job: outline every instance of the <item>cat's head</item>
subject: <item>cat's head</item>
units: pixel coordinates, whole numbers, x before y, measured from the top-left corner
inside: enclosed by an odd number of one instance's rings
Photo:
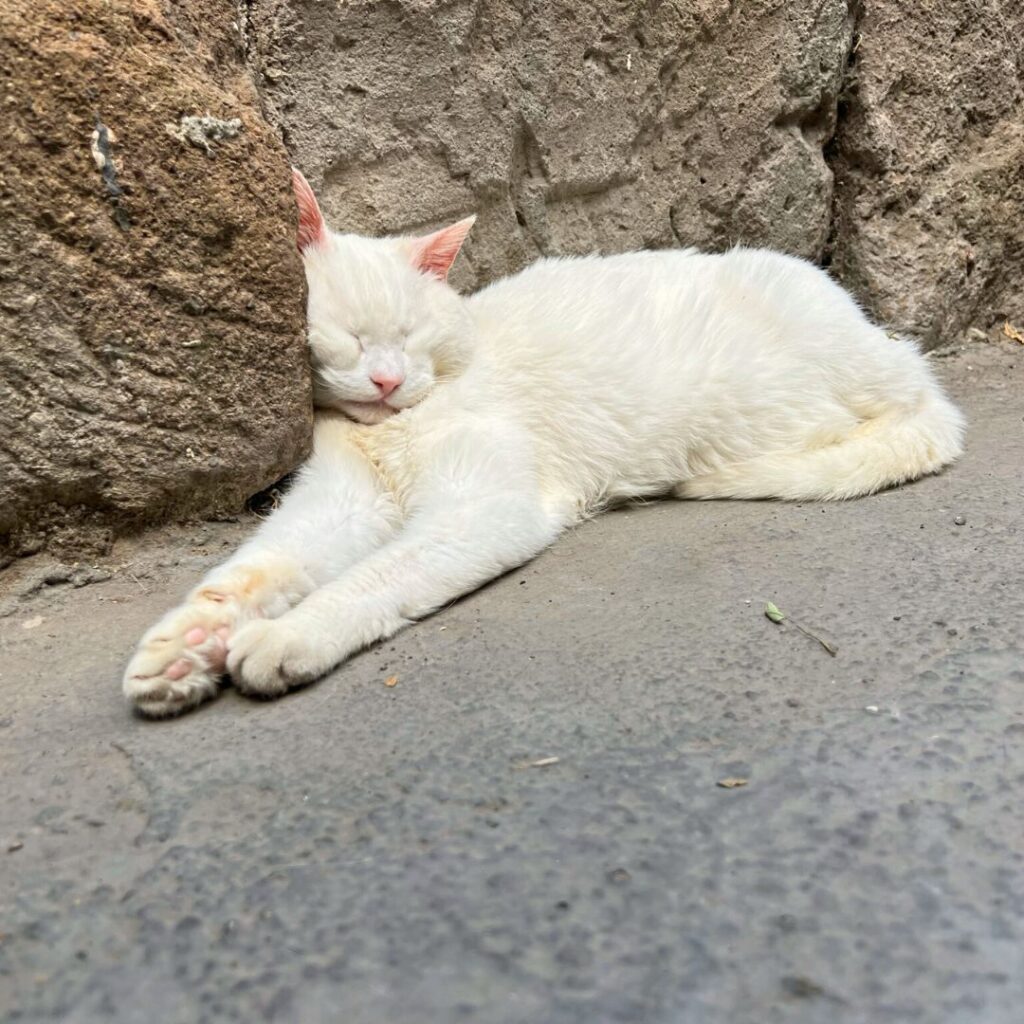
[[[308,286],[308,325],[316,404],[339,409],[357,421],[373,425],[421,401],[439,381],[458,375],[467,365],[473,341],[473,328],[459,296],[446,284],[446,277],[475,218],[471,217],[423,237],[395,237],[376,239],[333,232],[327,227],[313,192],[300,171],[293,171],[293,185],[299,209],[298,248],[303,258]]]

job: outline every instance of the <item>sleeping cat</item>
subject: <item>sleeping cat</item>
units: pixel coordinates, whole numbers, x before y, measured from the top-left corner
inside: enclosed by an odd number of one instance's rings
[[[358,651],[536,555],[568,527],[616,502],[642,497],[838,499],[862,495],[939,470],[961,452],[963,422],[913,345],[870,324],[850,297],[822,271],[796,258],[751,249],[706,256],[690,250],[544,260],[465,299],[446,285],[447,274],[474,220],[469,218],[425,237],[372,239],[330,232],[305,178],[295,171],[294,185],[300,213],[298,242],[308,278],[309,338],[319,405],[313,454],[280,506],[241,549],[144,635],[124,677],[125,694],[143,714],[173,715],[214,695],[225,672],[246,694],[275,695],[322,675]]]

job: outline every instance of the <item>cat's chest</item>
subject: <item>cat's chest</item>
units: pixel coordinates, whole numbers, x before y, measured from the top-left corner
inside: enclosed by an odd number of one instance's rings
[[[408,506],[410,494],[416,484],[415,459],[411,451],[412,446],[406,431],[394,429],[389,423],[368,427],[355,425],[348,438],[349,443],[358,451],[368,469],[376,479],[379,489],[392,499],[404,513]]]

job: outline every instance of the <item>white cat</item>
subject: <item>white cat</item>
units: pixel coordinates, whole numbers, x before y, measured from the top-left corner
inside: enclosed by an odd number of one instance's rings
[[[963,422],[912,343],[891,337],[868,321],[848,295],[819,268],[778,253],[738,249],[718,256],[679,251],[546,260],[464,299],[444,282],[473,218],[423,238],[371,239],[329,232],[306,180],[296,172],[294,183],[300,211],[299,241],[309,284],[309,335],[319,403],[314,453],[280,506],[243,547],[145,635],[124,676],[125,694],[144,714],[176,714],[214,694],[225,670],[242,692],[272,696],[320,676],[351,655],[537,554],[571,524],[625,499],[644,497],[835,499],[862,495],[936,471],[961,452]]]

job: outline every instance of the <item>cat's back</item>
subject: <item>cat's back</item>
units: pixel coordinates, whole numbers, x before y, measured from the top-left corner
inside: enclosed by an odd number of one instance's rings
[[[514,407],[516,416],[540,408],[544,417],[603,417],[642,435],[637,410],[642,409],[649,436],[692,420],[698,410],[760,406],[767,395],[777,395],[779,404],[800,405],[793,396],[830,394],[837,389],[875,391],[900,378],[918,383],[928,375],[913,345],[894,342],[867,320],[851,297],[821,270],[805,260],[768,250],[737,248],[717,255],[688,250],[647,251],[617,255],[545,259],[472,295],[466,304],[479,329],[478,356],[464,383],[467,400]]]
[[[496,366],[522,376],[524,368],[573,378],[580,387],[586,378],[606,379],[620,375],[636,359],[641,341],[663,348],[673,335],[677,338],[683,312],[703,305],[702,296],[713,292],[709,280],[716,259],[690,250],[634,252],[616,255],[541,259],[512,277],[499,280],[468,299],[468,308],[478,327],[482,346]]]
[[[507,427],[516,435],[530,438],[551,493],[584,494],[588,503],[659,492],[707,467],[753,457],[764,450],[793,450],[844,435],[844,431],[895,406],[912,405],[934,387],[924,362],[911,344],[889,338],[824,271],[801,259],[769,251],[736,249],[719,255],[677,250],[544,260],[471,296],[466,305],[479,330],[479,349],[467,373],[433,398],[433,421],[445,428],[452,418],[490,424],[484,434]]]
[[[468,302],[476,315],[503,317],[511,308],[527,314],[536,310],[561,309],[567,316],[592,309],[596,299],[601,307],[614,307],[624,310],[649,297],[652,291],[662,286],[671,286],[676,293],[691,279],[711,269],[709,262],[716,259],[691,249],[680,250],[644,251],[604,256],[598,255],[542,258],[512,276],[500,279],[469,297]]]
[[[642,330],[646,337],[684,318],[690,325],[758,314],[766,321],[783,320],[792,325],[828,306],[830,316],[838,312],[859,320],[859,312],[850,297],[821,270],[803,259],[769,250],[736,248],[720,254],[705,254],[692,249],[644,251],[605,256],[543,258],[513,276],[496,281],[468,299],[468,306],[488,337],[528,328],[534,333],[541,326],[543,336],[579,337],[581,331],[603,336],[609,329]]]

